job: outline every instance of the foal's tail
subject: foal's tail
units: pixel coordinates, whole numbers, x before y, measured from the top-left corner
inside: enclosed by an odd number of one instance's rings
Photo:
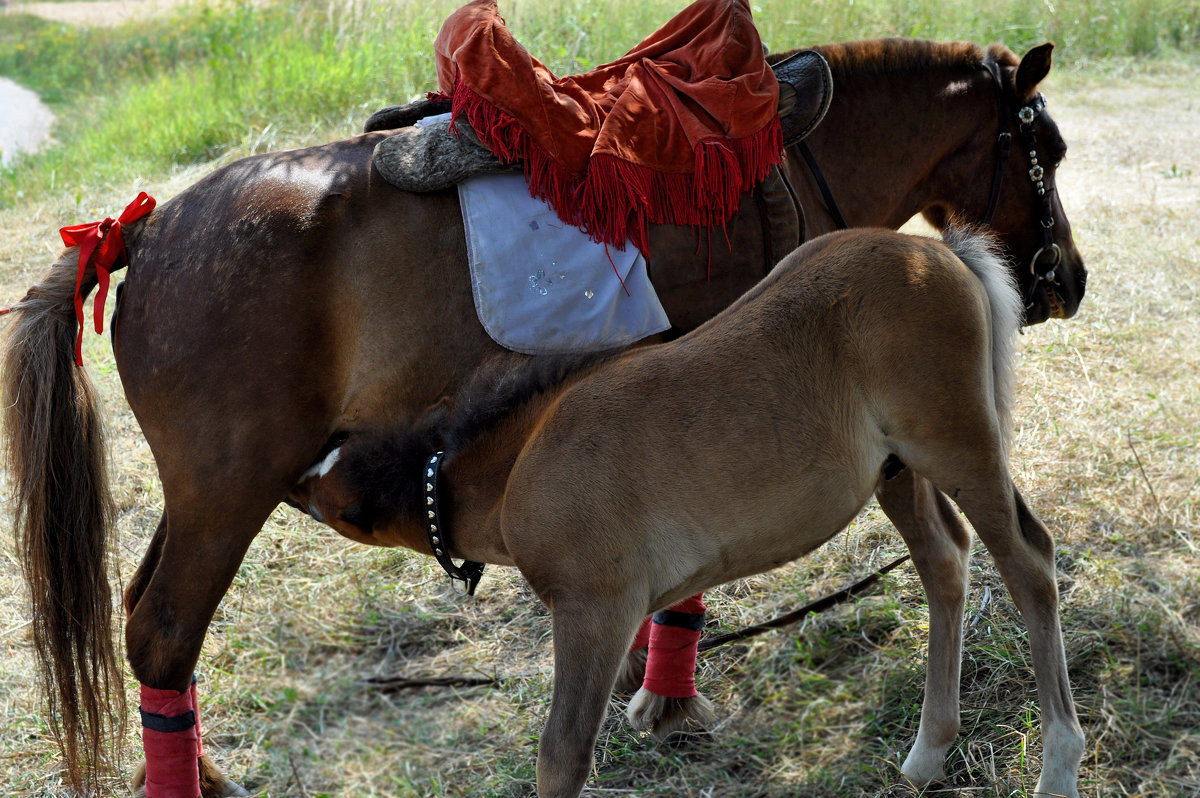
[[[1006,450],[1011,443],[1014,396],[1014,364],[1017,337],[1023,317],[1022,302],[1011,271],[999,254],[999,248],[995,239],[979,231],[952,226],[943,231],[944,241],[982,283],[989,298],[992,334],[992,366],[996,408]]]
[[[76,328],[75,301],[78,249],[70,248],[12,310],[16,316],[3,351],[4,432],[13,498],[18,554],[32,601],[32,633],[48,707],[47,718],[62,750],[72,783],[81,789],[111,767],[104,757],[108,742],[119,740],[124,707],[121,673],[114,654],[109,573],[111,553],[108,537],[116,513],[108,487],[104,439],[92,381],[73,359]],[[89,265],[80,290],[84,297],[97,285],[95,270]]]

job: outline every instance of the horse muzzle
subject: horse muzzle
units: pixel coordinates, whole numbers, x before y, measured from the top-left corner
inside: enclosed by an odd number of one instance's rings
[[[1050,243],[1037,251],[1030,260],[1029,278],[1032,282],[1026,301],[1026,324],[1036,324],[1051,318],[1064,319],[1073,317],[1077,312],[1086,287],[1087,273],[1081,258],[1069,245],[1066,251],[1058,243]]]

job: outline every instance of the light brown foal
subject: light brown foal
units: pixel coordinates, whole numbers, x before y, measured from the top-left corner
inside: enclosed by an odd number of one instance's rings
[[[959,506],[993,556],[1027,624],[1042,715],[1044,752],[1037,794],[1077,797],[1076,775],[1084,743],[1071,696],[1059,623],[1052,538],[1012,485],[1007,455],[1012,389],[1012,347],[1022,310],[1004,269],[984,239],[951,232],[948,244],[881,230],[857,230],[823,236],[789,255],[767,278],[714,320],[676,342],[635,350],[580,370],[556,386],[521,386],[512,411],[480,424],[465,400],[434,410],[419,434],[354,433],[298,487],[295,496],[336,529],[360,541],[403,545],[428,553],[424,500],[397,488],[400,462],[421,462],[441,436],[451,444],[442,459],[441,489],[454,556],[518,567],[553,614],[555,690],[538,757],[538,794],[544,798],[577,797],[591,770],[594,745],[616,675],[638,625],[647,614],[723,582],[769,570],[808,553],[833,536],[876,494],[885,506],[912,506],[897,521],[926,587],[931,612],[928,681],[916,742],[901,770],[918,786],[937,779],[959,727],[958,689],[969,536],[948,503],[911,500],[919,474]],[[889,480],[882,475],[885,461],[908,467]],[[937,515],[943,523],[921,523],[921,514]]]

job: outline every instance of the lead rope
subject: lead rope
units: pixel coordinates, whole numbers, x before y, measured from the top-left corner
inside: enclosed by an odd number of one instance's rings
[[[703,652],[724,644],[742,640],[795,623],[810,614],[816,614],[856,598],[886,574],[910,559],[910,555],[905,554],[855,583],[791,612],[764,623],[748,627],[738,631],[706,639],[699,643],[698,651]]]

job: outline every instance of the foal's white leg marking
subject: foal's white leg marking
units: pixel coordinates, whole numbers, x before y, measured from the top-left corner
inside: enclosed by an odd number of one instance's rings
[[[1048,722],[1044,721],[1042,730],[1043,744],[1043,755],[1042,770],[1035,792],[1036,796],[1065,796],[1065,798],[1078,798],[1077,783],[1077,772],[1085,747],[1085,741],[1078,724],[1073,724],[1057,719]]]
[[[918,787],[943,778],[946,753],[956,739],[960,727],[959,701],[962,628],[968,579],[967,562],[970,535],[947,500],[928,481],[907,470],[880,485],[877,494],[881,505],[905,540],[927,595],[929,610],[929,640],[925,692],[916,740],[901,769],[903,776]]]
[[[300,484],[311,478],[321,478],[327,475],[338,461],[340,457],[340,446],[328,454],[323,460],[309,468],[300,478]]]

